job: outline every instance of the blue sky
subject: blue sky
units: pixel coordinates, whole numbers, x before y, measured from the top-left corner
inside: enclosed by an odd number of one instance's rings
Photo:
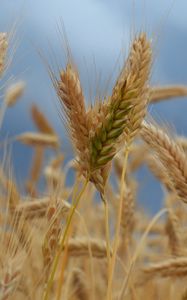
[[[107,91],[109,93],[115,80],[117,73],[127,54],[129,44],[134,32],[145,30],[154,41],[154,62],[152,76],[152,82],[158,84],[180,83],[187,84],[187,22],[186,18],[187,6],[187,0],[156,0],[138,0],[134,1],[130,0],[53,0],[24,1],[18,0],[0,0],[1,7],[0,14],[0,31],[10,30],[13,23],[17,20],[17,35],[19,46],[16,52],[15,58],[7,76],[14,75],[16,79],[25,79],[27,84],[25,95],[15,108],[7,112],[1,135],[9,134],[11,136],[33,128],[29,112],[30,105],[34,102],[46,113],[56,129],[62,135],[62,144],[65,150],[70,148],[63,126],[59,120],[55,104],[56,97],[51,85],[47,71],[38,53],[40,50],[48,60],[55,57],[61,66],[65,66],[65,51],[58,33],[58,25],[62,19],[72,53],[79,70],[88,104],[98,92],[98,86],[101,94]],[[187,134],[186,112],[187,108],[187,99],[166,102],[153,106],[148,110],[158,119],[174,125],[178,133]],[[28,173],[28,164],[24,162],[30,159],[31,150],[16,143],[13,147],[15,167],[15,171],[21,181],[22,175]],[[152,182],[153,200],[161,196],[157,186],[149,176],[143,178],[141,173],[140,178],[145,185]],[[149,201],[145,191],[141,193],[144,202]],[[110,77],[111,79],[109,85],[105,85]],[[51,55],[53,49],[55,55]]]

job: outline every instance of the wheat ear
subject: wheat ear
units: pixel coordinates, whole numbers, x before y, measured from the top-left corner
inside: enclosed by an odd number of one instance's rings
[[[102,240],[97,239],[93,239],[89,240],[82,237],[83,238],[70,239],[68,242],[67,246],[65,244],[63,250],[67,247],[68,249],[69,255],[73,257],[76,257],[85,256],[89,257],[90,253],[88,252],[90,251],[89,246],[89,244],[91,248],[91,252],[94,258],[106,258],[107,254],[107,250],[106,243]],[[112,255],[112,250],[110,250],[110,255]]]
[[[28,201],[24,200],[19,204],[9,209],[13,210],[12,211],[12,213],[14,213],[18,219],[22,217],[24,217],[26,219],[31,220],[35,218],[40,218],[45,217],[46,214],[51,204],[51,199],[49,198],[44,198],[38,199],[32,198],[32,200]],[[69,203],[61,199],[57,199],[56,201],[60,211],[61,217],[67,215],[71,207]]]
[[[32,118],[38,130],[43,133],[51,135],[56,135],[56,133],[55,131],[50,124],[48,120],[45,116],[39,109],[36,105],[33,105],[31,109]]]
[[[90,113],[91,118],[97,119],[97,126],[91,131],[90,138],[90,159],[91,177],[93,182],[98,184],[101,194],[103,194],[106,181],[109,173],[111,161],[119,149],[121,144],[126,142],[126,144],[130,143],[140,127],[140,125],[145,114],[148,102],[149,92],[148,83],[151,64],[151,46],[144,33],[142,33],[134,39],[131,47],[129,56],[115,85],[111,97],[101,105],[99,105],[95,112]],[[95,117],[97,113],[100,117]]]
[[[176,97],[182,97],[187,96],[187,86],[179,85],[170,85],[172,86],[156,87],[152,87],[150,90],[150,102],[154,102],[152,103],[158,102],[162,100],[169,99]]]
[[[91,166],[93,170],[105,166],[113,157],[117,151],[117,143],[119,142],[119,138],[125,131],[125,136],[129,138],[133,137],[145,114],[145,111],[148,99],[148,84],[151,62],[151,48],[146,36],[142,33],[133,42],[127,62],[113,90],[112,95],[108,102],[107,114],[104,120],[102,120],[96,129],[94,135],[91,139]]]
[[[79,163],[84,173],[88,171],[88,137],[89,133],[88,130],[86,112],[83,93],[77,71],[74,69],[72,65],[68,64],[65,71],[61,71],[60,77],[60,81],[55,81],[55,85],[65,117],[67,122],[67,126],[70,132],[73,144],[78,155],[79,159]]]
[[[172,258],[164,261],[162,262],[152,264],[149,266],[143,269],[143,273],[146,275],[149,275],[149,279],[156,276],[163,277],[176,277],[187,276],[187,258],[185,257],[175,257],[177,258]]]
[[[5,64],[6,57],[8,46],[8,38],[6,33],[4,33],[0,32],[0,77],[1,77],[6,67],[6,62]]]
[[[169,137],[165,132],[158,127],[154,126],[153,124],[149,124],[144,121],[142,127],[141,135],[144,140],[156,153],[160,162],[162,163],[167,173],[169,178],[172,182],[172,184],[175,189],[184,202],[187,202],[187,164],[185,152],[183,150],[177,142]]]
[[[5,96],[5,102],[6,106],[10,107],[14,105],[17,101],[18,100],[20,99],[23,94],[25,89],[25,82],[23,81],[18,81],[20,82],[16,82],[16,83],[11,85],[6,91]]]
[[[71,284],[70,286],[73,293],[71,292],[72,295],[76,297],[77,300],[85,300],[89,299],[89,291],[88,284],[86,279],[86,275],[84,273],[81,269],[73,269],[71,276]]]

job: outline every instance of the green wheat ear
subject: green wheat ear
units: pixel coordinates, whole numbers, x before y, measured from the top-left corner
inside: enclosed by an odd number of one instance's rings
[[[145,115],[149,96],[149,91],[148,82],[150,73],[152,53],[151,46],[144,33],[141,33],[133,42],[128,59],[113,89],[111,98],[106,102],[103,105],[107,106],[103,120],[98,123],[95,130],[95,134],[90,139],[90,167],[93,173],[92,177],[96,177],[96,170],[102,170],[110,162],[118,150],[121,139],[127,143],[131,142],[133,138],[138,131]]]

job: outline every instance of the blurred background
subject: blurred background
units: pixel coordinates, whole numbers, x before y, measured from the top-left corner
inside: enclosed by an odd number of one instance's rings
[[[62,123],[59,118],[56,106],[57,100],[43,57],[52,65],[57,61],[59,66],[64,67],[66,63],[66,53],[63,41],[63,31],[66,34],[73,58],[78,68],[84,90],[87,103],[93,103],[95,96],[108,94],[111,90],[117,75],[127,55],[130,42],[135,33],[144,29],[153,40],[154,50],[154,61],[151,79],[152,84],[162,85],[167,84],[187,84],[187,0],[181,0],[156,0],[136,0],[63,0],[40,0],[36,1],[28,0],[0,0],[0,31],[10,31],[16,23],[16,33],[15,38],[17,47],[12,64],[1,85],[6,84],[8,78],[14,77],[16,81],[22,79],[26,82],[26,90],[22,98],[15,107],[7,111],[1,131],[1,140],[26,131],[34,130],[30,112],[31,105],[35,102],[45,114],[61,137],[63,150],[66,154],[66,160],[73,156],[71,146]],[[149,107],[149,111],[157,120],[166,122],[180,134],[187,134],[187,120],[186,116],[187,106],[187,98],[163,102]],[[139,200],[152,214],[160,208],[162,199],[162,191],[160,186],[144,166],[136,176],[141,184],[139,191]],[[14,174],[20,185],[29,171],[29,163],[33,150],[16,142],[11,147]]]

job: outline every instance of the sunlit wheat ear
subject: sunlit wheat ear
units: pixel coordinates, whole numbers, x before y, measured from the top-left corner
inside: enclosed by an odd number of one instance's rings
[[[98,125],[90,138],[91,163],[91,170],[94,171],[105,167],[112,159],[118,150],[120,141],[128,143],[132,141],[139,128],[143,118],[144,118],[148,101],[149,92],[148,83],[150,72],[152,51],[150,43],[147,39],[145,34],[142,33],[134,40],[131,47],[129,56],[116,84],[113,89],[112,95],[108,101],[104,104],[102,112],[104,118],[98,121]]]
[[[1,77],[6,67],[6,57],[8,46],[8,38],[6,33],[1,33],[0,31],[0,77]]]
[[[77,71],[74,69],[72,65],[68,64],[65,71],[61,71],[60,80],[55,82],[55,86],[60,100],[60,103],[64,112],[63,116],[66,120],[68,129],[70,133],[74,148],[78,155],[79,161],[80,166],[84,173],[88,171],[89,169],[88,165],[89,161],[89,157],[88,140],[89,133],[87,124],[87,120],[86,111],[83,93]]]
[[[159,160],[163,165],[167,173],[169,178],[179,197],[185,202],[187,202],[187,165],[186,154],[177,142],[169,137],[163,130],[158,127],[154,126],[153,124],[149,124],[144,121],[142,125],[141,135],[144,140],[156,153]]]

